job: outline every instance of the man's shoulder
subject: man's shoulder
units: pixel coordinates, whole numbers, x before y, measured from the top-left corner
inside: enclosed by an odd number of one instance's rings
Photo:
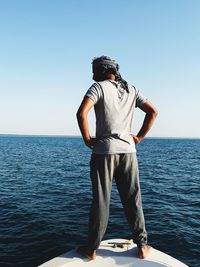
[[[100,86],[99,82],[95,82],[89,87],[88,92],[96,92],[101,90],[101,84]]]
[[[110,87],[116,88],[120,89],[121,85],[120,82],[112,80],[106,80],[102,81],[96,82],[91,85],[90,89],[93,89],[98,91],[107,90],[105,91],[109,90]],[[137,90],[135,86],[130,84],[131,83],[128,83],[129,91],[129,93],[131,93],[135,94]]]

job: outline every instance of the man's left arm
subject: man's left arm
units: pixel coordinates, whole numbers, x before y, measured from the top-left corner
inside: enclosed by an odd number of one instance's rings
[[[135,135],[131,134],[132,138],[133,137],[135,144],[139,144],[145,136],[149,131],[151,128],[158,113],[158,111],[157,110],[149,100],[148,99],[145,103],[139,106],[138,106],[142,111],[146,113],[142,126],[137,135]]]
[[[95,104],[93,100],[90,98],[86,96],[83,100],[76,114],[80,130],[83,138],[86,145],[87,146],[91,148],[93,147],[96,141],[96,139],[95,138],[91,138],[89,131],[88,121],[87,117],[90,110],[94,105]]]

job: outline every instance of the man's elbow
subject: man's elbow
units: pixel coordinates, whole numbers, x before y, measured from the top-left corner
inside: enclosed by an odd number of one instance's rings
[[[79,122],[81,120],[84,119],[85,115],[85,113],[80,110],[78,110],[76,114],[76,117]]]
[[[76,114],[76,117],[78,121],[81,119],[81,112],[78,110]]]
[[[155,119],[157,117],[158,113],[157,109],[155,108],[153,109],[152,109],[148,112],[149,116],[150,116]]]
[[[154,117],[156,118],[158,114],[158,110],[156,109],[154,109],[153,114]]]
[[[76,118],[78,119],[80,115],[79,109],[76,113]]]

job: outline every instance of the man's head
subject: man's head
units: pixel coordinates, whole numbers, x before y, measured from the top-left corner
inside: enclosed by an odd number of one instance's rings
[[[121,76],[118,70],[119,70],[119,65],[115,62],[117,61],[113,60],[109,57],[105,56],[101,56],[101,57],[94,58],[92,62],[93,72],[93,79],[97,82],[103,81],[106,80],[115,80],[119,82],[122,88],[124,88],[129,94],[129,89],[128,84]]]
[[[115,80],[115,77],[118,72],[119,66],[116,62],[109,57],[105,56],[101,56],[101,57],[94,58],[92,62],[93,72],[93,79],[98,82],[99,81],[103,81],[109,79]]]

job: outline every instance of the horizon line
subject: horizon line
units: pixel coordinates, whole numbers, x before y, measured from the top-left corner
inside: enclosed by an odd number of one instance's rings
[[[80,135],[61,134],[25,134],[19,133],[21,134],[11,133],[0,133],[0,136],[14,136],[35,137],[67,137],[78,138],[82,138],[82,136]],[[170,136],[146,136],[144,139],[162,139],[200,139],[200,137],[192,137]]]

